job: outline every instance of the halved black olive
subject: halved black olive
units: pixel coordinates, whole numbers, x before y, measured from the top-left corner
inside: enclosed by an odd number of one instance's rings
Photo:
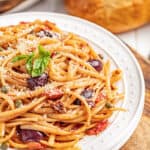
[[[40,86],[44,86],[48,81],[48,74],[44,73],[40,76],[38,77],[32,77],[27,79],[27,84],[29,89],[30,88],[32,90],[36,89],[35,88],[35,87]]]
[[[44,138],[44,134],[43,133],[39,131],[26,129],[22,129],[18,128],[17,133],[18,131],[18,135],[19,135],[21,140],[24,142],[33,142],[31,141],[37,142]]]
[[[92,59],[88,61],[90,65],[98,71],[101,71],[103,67],[103,65],[101,61],[96,59]]]

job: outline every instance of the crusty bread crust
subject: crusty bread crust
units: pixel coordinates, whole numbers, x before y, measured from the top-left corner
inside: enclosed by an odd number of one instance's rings
[[[66,0],[66,5],[67,9],[70,14],[74,15],[87,19],[96,23],[115,33],[117,33],[124,32],[129,30],[134,29],[149,22],[150,20],[150,0]]]

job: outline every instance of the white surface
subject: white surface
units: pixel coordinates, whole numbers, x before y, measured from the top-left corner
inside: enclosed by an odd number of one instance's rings
[[[124,33],[119,35],[120,38],[126,42],[131,46],[134,48],[145,57],[148,57],[150,54],[150,25],[146,25],[146,26],[140,28],[132,31],[130,32]],[[32,7],[25,11],[45,11],[52,12],[50,11],[57,12],[66,13],[64,9],[64,5],[63,0],[41,0],[41,2]]]
[[[98,136],[92,136],[82,139],[79,143],[82,149],[83,150],[99,150],[100,147],[103,150],[115,150],[121,147],[131,135],[135,129],[138,123],[142,113],[144,102],[144,82],[141,71],[140,67],[135,58],[131,53],[129,49],[118,39],[110,33],[106,31],[102,28],[91,23],[77,18],[59,14],[49,13],[31,13],[26,13],[4,16],[0,17],[0,25],[6,25],[15,24],[21,21],[30,21],[34,20],[38,18],[42,20],[46,20],[47,19],[52,21],[56,23],[60,28],[64,30],[73,32],[87,39],[99,48],[96,48],[98,52],[102,51],[99,49],[104,49],[104,53],[113,61],[117,63],[123,71],[125,84],[125,100],[120,103],[128,112],[120,112],[117,116],[112,122],[110,126],[102,133]]]
[[[148,58],[150,55],[150,24],[148,25],[146,25],[135,30],[125,33],[120,34],[119,37],[131,46],[136,49],[139,53],[143,55],[143,56]]]

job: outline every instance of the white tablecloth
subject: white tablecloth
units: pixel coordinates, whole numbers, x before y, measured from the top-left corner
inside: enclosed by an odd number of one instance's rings
[[[150,55],[150,25],[145,25],[145,26],[135,30],[125,33],[123,33],[116,36],[118,36],[127,43],[134,48],[140,53],[144,56],[147,57]],[[63,13],[67,13],[64,8],[64,1],[62,0],[41,0],[40,2],[29,8],[23,11],[41,11],[54,12]]]

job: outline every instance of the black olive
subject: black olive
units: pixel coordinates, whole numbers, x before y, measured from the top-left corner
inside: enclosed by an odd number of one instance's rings
[[[101,71],[103,67],[103,65],[101,61],[96,59],[92,59],[88,61],[90,65],[98,71]]]
[[[63,122],[59,122],[60,127],[64,127],[68,126],[68,123]]]
[[[91,100],[87,100],[88,105],[92,107],[96,106],[95,105],[95,103]]]
[[[30,79],[27,79],[28,88],[31,88],[29,89],[34,90],[37,85],[34,79],[32,78],[28,78]]]
[[[42,30],[37,33],[36,34],[38,37],[43,38],[44,37],[57,38],[59,37],[57,33],[47,30]]]
[[[20,138],[23,142],[30,142],[34,141],[37,142],[44,138],[44,134],[42,132],[34,130],[22,129],[19,128],[19,130],[17,130],[18,134]]]
[[[81,95],[88,99],[91,98],[92,98],[93,92],[93,90],[91,89],[84,89],[86,90],[82,91]]]
[[[35,88],[35,87],[40,86],[44,86],[48,81],[48,74],[44,73],[40,76],[38,77],[32,77],[27,79],[27,84],[29,89],[30,88],[32,90],[36,89]]]
[[[38,32],[37,35],[38,36],[42,38],[43,37],[51,37],[52,39],[53,35],[47,30],[42,30]]]
[[[78,99],[77,99],[72,103],[75,105],[81,105],[81,101]]]

